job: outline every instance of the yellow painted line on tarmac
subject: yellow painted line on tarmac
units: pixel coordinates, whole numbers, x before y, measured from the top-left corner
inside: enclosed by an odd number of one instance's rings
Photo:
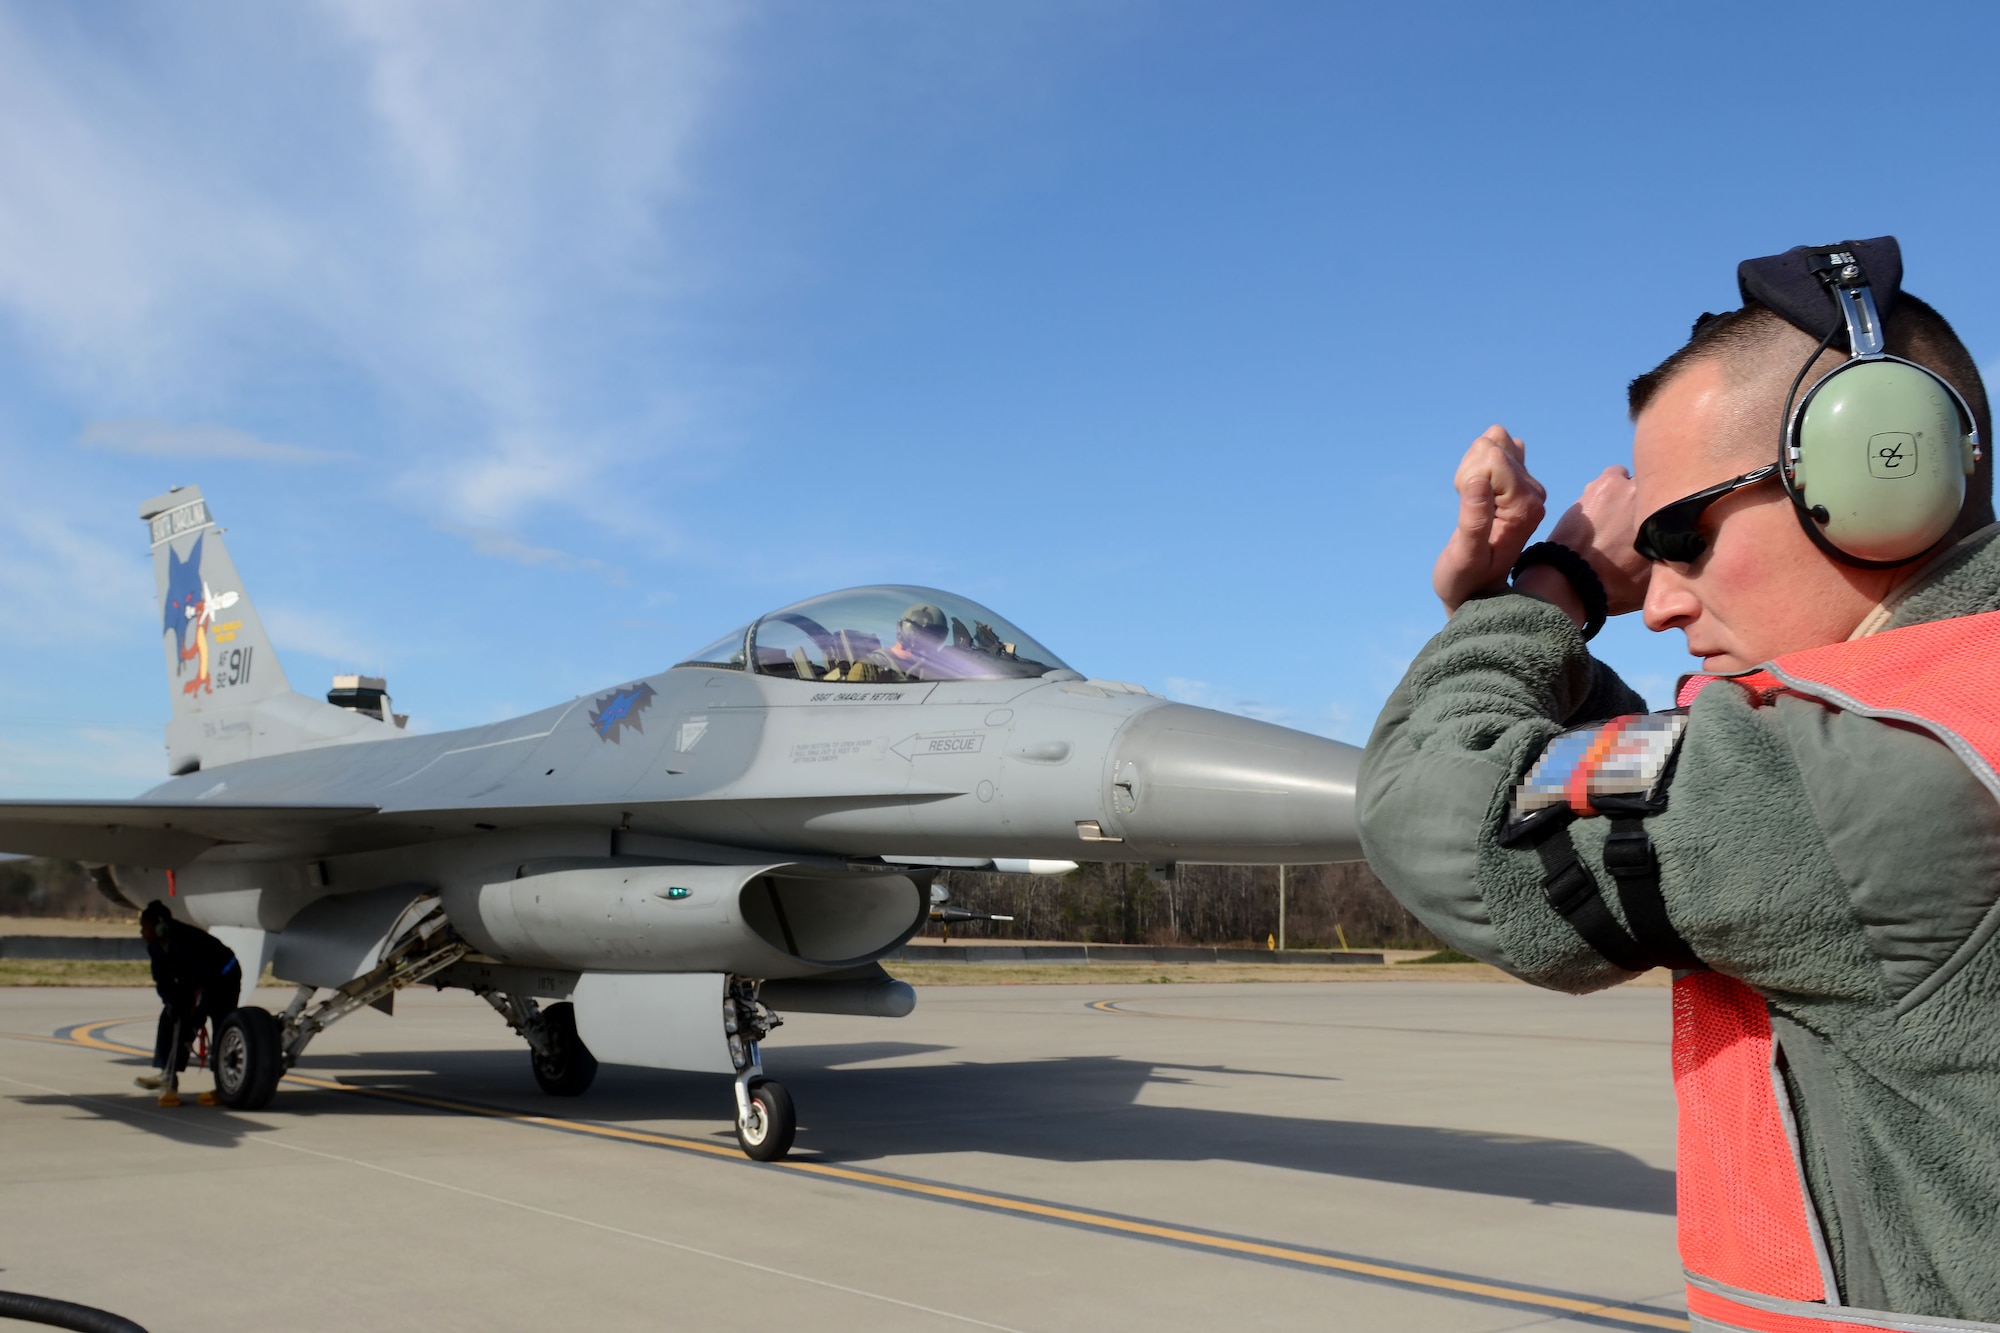
[[[1138,1016],[1154,1018],[1182,1019],[1193,1021],[1216,1021],[1201,1016],[1133,1010],[1122,1008],[1122,1002],[1113,1000],[1092,1001],[1088,1006],[1092,1010],[1129,1016]],[[1223,1021],[1246,1021],[1225,1019]]]
[[[1427,1288],[1653,1328],[1687,1330],[1691,1327],[1685,1319],[1472,1279],[1452,1277],[1363,1260],[1342,1257],[1074,1209],[811,1163],[781,1163],[786,1168],[913,1194],[946,1199],[1002,1211],[1052,1219],[1098,1230],[1164,1240],[1200,1249],[1245,1255]]]
[[[12,1032],[0,1032],[0,1038],[68,1047],[75,1047],[77,1043],[67,1039],[51,1036]]]
[[[611,1139],[698,1152],[734,1160],[744,1159],[740,1149],[681,1137],[532,1114],[385,1089],[367,1087],[287,1072],[283,1080],[308,1086],[436,1109]],[[777,1163],[789,1167],[793,1163]]]
[[[847,1182],[896,1193],[979,1207],[997,1212],[1060,1222],[1100,1232],[1168,1242],[1206,1251],[1276,1261],[1303,1267],[1392,1282],[1398,1285],[1552,1311],[1633,1327],[1686,1331],[1692,1327],[1685,1318],[1577,1297],[1217,1234],[953,1186],[815,1162],[787,1160],[767,1165],[791,1172]],[[514,1111],[287,1072],[285,1081],[310,1087],[613,1140],[688,1151],[739,1162],[744,1161],[739,1149],[688,1138]],[[71,1029],[68,1038],[35,1038],[121,1054],[151,1054],[143,1049],[110,1041],[99,1035],[106,1029],[144,1019],[125,1018],[95,1022]],[[1114,1001],[1099,1001],[1090,1007],[1117,1013]]]
[[[109,1028],[147,1020],[143,1017],[104,1020],[83,1025],[70,1030],[67,1041],[72,1044],[120,1054],[151,1055],[148,1050],[102,1039],[98,1034]]]

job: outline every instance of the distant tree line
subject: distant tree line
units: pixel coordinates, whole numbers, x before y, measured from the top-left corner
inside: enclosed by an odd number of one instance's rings
[[[940,878],[957,906],[1015,917],[1012,922],[955,924],[953,937],[1147,944],[1264,944],[1278,929],[1278,876],[1276,867],[1183,865],[1163,879],[1154,879],[1144,864],[1088,864],[1061,878],[949,871]],[[1286,943],[1294,948],[1369,947],[1438,948],[1440,942],[1393,898],[1365,863],[1286,867]],[[104,895],[87,870],[74,862],[37,858],[0,861],[0,915],[69,918],[132,917],[131,908]]]
[[[136,913],[121,901],[114,901],[99,889],[90,872],[75,862],[43,858],[0,860],[0,916],[49,917],[67,919],[136,918]]]
[[[952,924],[952,937],[1141,944],[1263,944],[1278,931],[1278,868],[1183,864],[1159,880],[1142,864],[1088,864],[1061,878],[948,871],[939,880],[951,891],[951,905],[1015,917],[1012,922]],[[1286,867],[1286,945],[1299,948],[1367,947],[1440,948],[1442,943],[1396,900],[1365,863]]]

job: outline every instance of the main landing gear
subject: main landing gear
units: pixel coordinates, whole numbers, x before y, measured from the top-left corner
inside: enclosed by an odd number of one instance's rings
[[[541,1010],[533,999],[495,990],[484,990],[477,992],[529,1043],[532,1069],[538,1085],[549,1095],[571,1097],[581,1095],[593,1084],[599,1064],[578,1034],[573,1005],[565,1001]]]
[[[240,1007],[221,1022],[212,1046],[211,1061],[218,1096],[227,1107],[244,1110],[262,1109],[272,1101],[279,1080],[296,1062],[314,1036],[333,1023],[365,1006],[391,1007],[395,991],[425,981],[464,958],[471,950],[451,929],[436,896],[418,899],[399,919],[376,967],[331,992],[325,1000],[314,1004],[318,989],[302,983],[284,1014],[276,1017],[256,1006]]]
[[[225,1105],[238,1109],[259,1109],[269,1104],[285,1068],[281,1030],[277,1019],[263,1008],[248,1006],[233,1011],[217,1029],[211,1060],[217,1096]]]
[[[596,1077],[598,1062],[578,1035],[573,1005],[565,1002],[551,1006],[544,1016],[544,1040],[542,1049],[531,1052],[535,1078],[545,1093],[558,1096],[576,1096],[587,1090]]]

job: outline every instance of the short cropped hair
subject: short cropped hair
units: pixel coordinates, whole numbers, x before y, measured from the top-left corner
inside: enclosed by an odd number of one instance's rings
[[[1687,343],[1651,370],[1630,381],[1627,408],[1635,420],[1667,383],[1692,364],[1709,360],[1760,359],[1798,330],[1773,311],[1755,302],[1721,315],[1706,315],[1696,323]],[[1931,305],[1907,293],[1901,293],[1885,326],[1885,351],[1931,370],[1956,388],[1971,409],[1983,448],[1993,449],[1989,403],[1976,363],[1948,322]],[[1990,455],[1969,479],[1965,506],[1947,538],[1953,541],[1994,522]],[[1774,416],[1772,445],[1775,457],[1779,424]]]

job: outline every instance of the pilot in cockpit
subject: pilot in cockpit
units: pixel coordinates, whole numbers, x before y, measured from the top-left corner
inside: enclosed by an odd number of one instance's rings
[[[894,642],[867,655],[868,664],[910,680],[950,678],[941,659],[947,636],[947,617],[939,607],[926,603],[918,603],[907,608],[899,619]]]

